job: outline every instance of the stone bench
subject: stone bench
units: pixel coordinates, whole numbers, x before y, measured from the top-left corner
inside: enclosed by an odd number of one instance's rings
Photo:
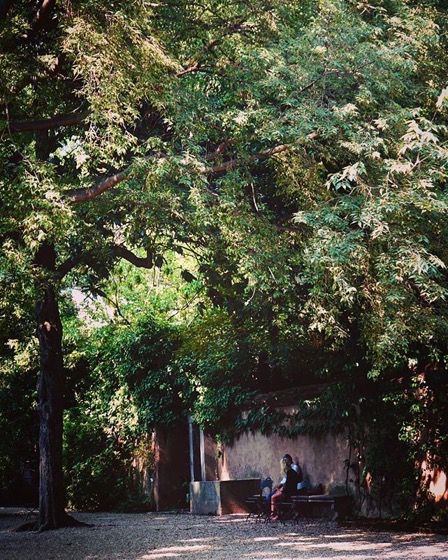
[[[325,494],[321,495],[304,495],[292,496],[290,500],[297,515],[303,514],[311,517],[322,516],[322,509],[329,510],[330,515],[329,516],[332,520],[343,519],[350,509],[352,501],[352,497],[348,495],[332,495]]]

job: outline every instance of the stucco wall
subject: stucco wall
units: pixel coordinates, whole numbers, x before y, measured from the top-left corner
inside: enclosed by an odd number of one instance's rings
[[[215,441],[209,437],[204,437],[204,451],[205,469],[206,481],[212,481],[219,479],[218,473],[216,446]]]
[[[266,436],[257,432],[243,435],[230,446],[223,446],[222,455],[218,462],[218,472],[220,480],[229,480],[241,478],[256,477],[264,478],[270,476],[276,484],[280,479],[280,459],[285,453],[289,453],[302,467],[305,479],[312,485],[322,484],[326,492],[336,490],[336,486],[345,488],[346,478],[346,472],[344,462],[348,456],[348,448],[344,434],[336,436],[328,434],[316,436],[307,435],[298,437],[294,439],[286,439],[274,434]]]

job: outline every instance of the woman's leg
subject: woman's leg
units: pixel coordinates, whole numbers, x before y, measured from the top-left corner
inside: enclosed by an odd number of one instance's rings
[[[277,502],[282,500],[282,493],[279,489],[278,491],[274,493],[271,497],[271,514],[274,515],[278,515]]]

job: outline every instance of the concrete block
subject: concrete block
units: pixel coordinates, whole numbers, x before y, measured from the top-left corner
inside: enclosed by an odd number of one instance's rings
[[[259,493],[260,489],[260,479],[246,479],[219,481],[195,481],[190,483],[190,512],[197,515],[224,515],[234,513],[248,513],[248,509],[245,503],[245,499],[249,496]]]

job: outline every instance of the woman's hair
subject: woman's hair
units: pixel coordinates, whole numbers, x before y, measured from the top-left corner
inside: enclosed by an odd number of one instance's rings
[[[286,473],[291,466],[292,463],[291,462],[287,457],[283,457],[280,461],[281,472]]]

